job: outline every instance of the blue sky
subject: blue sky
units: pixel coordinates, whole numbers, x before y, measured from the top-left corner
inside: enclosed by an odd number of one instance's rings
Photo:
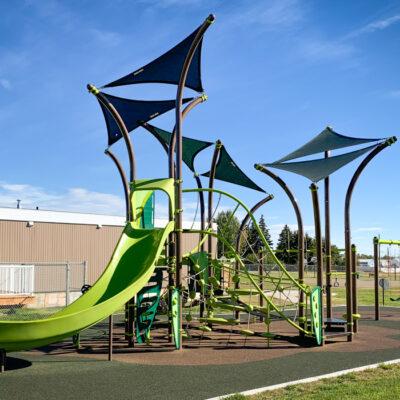
[[[111,162],[103,153],[106,143],[106,130],[99,107],[84,87],[88,81],[100,86],[143,65],[170,48],[194,30],[210,12],[216,13],[217,20],[207,33],[203,47],[203,81],[209,100],[194,110],[184,125],[184,135],[210,140],[221,139],[234,159],[255,181],[276,197],[262,211],[275,236],[284,223],[294,224],[295,218],[284,195],[274,183],[253,169],[253,163],[273,161],[295,149],[329,125],[340,133],[363,137],[384,137],[398,134],[400,95],[400,5],[398,1],[298,1],[294,0],[212,1],[189,0],[87,1],[22,0],[12,2],[0,0],[0,124],[3,140],[0,150],[0,206],[15,206],[17,197],[22,200],[22,206],[75,211],[123,214],[123,202],[119,178]],[[371,252],[371,239],[375,233],[394,240],[399,238],[400,192],[397,174],[399,167],[399,144],[383,152],[368,168],[360,180],[353,197],[352,219],[353,239],[362,252]],[[166,176],[166,158],[156,142],[142,131],[133,132],[139,177]],[[343,204],[345,189],[356,166],[356,161],[332,176],[332,233],[334,243],[343,246]],[[140,99],[165,99],[175,97],[175,88],[170,85],[136,85],[112,89],[109,93]],[[313,223],[308,180],[299,176],[279,172],[293,188],[303,209],[305,222],[311,233]],[[229,190],[250,205],[261,198],[258,193],[227,184],[220,184],[220,188]],[[172,129],[173,112],[153,121],[161,128]],[[206,171],[210,153],[204,152],[196,165],[200,171]],[[114,151],[125,160],[124,147],[118,143]],[[187,219],[193,211],[193,200],[187,199]],[[185,174],[185,186],[192,186],[191,176]]]

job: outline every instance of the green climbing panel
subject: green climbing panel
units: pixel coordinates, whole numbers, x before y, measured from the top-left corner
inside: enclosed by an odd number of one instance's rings
[[[172,291],[171,303],[172,305],[172,332],[176,349],[179,349],[180,347],[181,336],[180,335],[181,324],[180,317],[180,300],[181,298],[179,289],[175,288]]]
[[[137,317],[135,321],[136,338],[138,343],[142,343],[147,342],[150,338],[150,330],[155,318],[160,299],[162,285],[163,273],[161,269],[156,269],[148,283],[137,295]]]
[[[311,321],[316,340],[317,344],[320,345],[322,344],[322,339],[323,335],[322,328],[322,308],[321,295],[322,297],[321,288],[318,286],[312,290],[310,298],[311,308]]]
[[[208,284],[208,256],[207,252],[199,252],[191,254],[187,257],[191,268],[191,273],[197,274],[198,279],[196,280],[201,284]],[[189,282],[189,286],[193,286],[193,281]],[[189,290],[194,290],[194,287],[189,287]],[[201,290],[197,285],[196,291]]]

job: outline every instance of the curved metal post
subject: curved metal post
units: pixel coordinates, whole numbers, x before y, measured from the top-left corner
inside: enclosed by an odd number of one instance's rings
[[[117,158],[111,151],[108,147],[105,151],[105,154],[110,157],[116,166],[120,175],[121,180],[123,185],[125,201],[126,219],[126,221],[132,221],[131,204],[130,206],[129,195],[129,187],[127,179],[125,173],[121,164]]]
[[[269,195],[262,199],[253,206],[243,219],[239,228],[238,233],[236,239],[236,244],[235,249],[237,254],[240,254],[240,250],[241,238],[243,232],[246,226],[250,219],[250,214],[254,214],[258,209],[266,203],[274,198],[273,194],[269,194]],[[238,260],[235,260],[235,268],[236,274],[240,268]],[[235,289],[238,289],[240,284],[237,279],[235,282]],[[235,311],[235,319],[238,319],[240,314],[239,311]],[[259,274],[262,267],[260,262],[259,269]],[[259,254],[256,256],[260,256]]]
[[[244,229],[248,222],[250,218],[250,214],[254,214],[258,209],[266,203],[274,198],[273,194],[269,194],[269,195],[262,199],[253,206],[243,219],[239,228],[236,240],[236,251],[238,254],[240,250],[240,246],[241,236],[244,230]]]
[[[214,183],[216,168],[222,145],[221,141],[217,139],[215,146],[211,163],[209,178],[209,184],[208,188],[211,189],[208,193],[208,218],[207,216],[208,224],[208,229],[212,229],[213,199],[213,193],[212,189],[214,188]],[[209,256],[210,261],[212,257],[212,237],[209,235],[207,239],[208,243],[207,249]],[[212,273],[209,266],[209,277]]]
[[[96,97],[107,109],[111,114],[116,122],[125,142],[128,154],[130,170],[129,178],[132,183],[135,179],[136,171],[135,160],[132,143],[130,139],[128,131],[123,120],[115,108],[103,95],[94,85],[88,83],[87,88],[89,92],[96,96]]]
[[[311,183],[310,187],[312,198],[314,216],[315,236],[316,244],[317,266],[317,285],[321,287],[321,290],[323,290],[323,264],[322,241],[321,228],[320,211],[318,193],[318,187],[315,183]],[[322,328],[324,331],[324,316],[323,297],[321,291],[321,305],[322,321],[323,325]],[[322,345],[324,341],[322,338]]]
[[[176,264],[175,261],[175,236],[173,232],[169,236],[167,250],[169,271],[168,274],[169,300],[172,294],[172,289],[175,285],[175,281],[174,277]],[[175,135],[176,131],[174,127],[169,145],[167,145],[164,141],[158,140],[166,152],[168,157],[169,178],[174,178],[176,173],[174,154],[171,150],[171,146],[175,147]],[[206,101],[207,99],[207,94],[203,94],[188,103],[182,112],[182,120],[184,120],[188,113],[196,106]],[[139,124],[144,128],[153,133],[153,129],[145,121]],[[169,340],[172,341],[172,321],[170,318],[170,322],[168,325]],[[175,217],[172,213],[171,207],[169,210],[169,218],[171,222]],[[203,209],[204,207],[204,195],[202,191],[200,194],[200,202],[203,202]],[[202,188],[200,179],[195,178],[199,189]],[[172,305],[170,301],[168,303],[169,311],[169,315],[171,315],[172,309]],[[204,250],[204,246],[202,243],[202,250]],[[204,215],[201,219],[204,220]],[[154,136],[158,139],[157,135]]]
[[[353,329],[354,333],[358,332],[358,312],[357,289],[357,280],[358,276],[357,271],[357,251],[356,247],[353,243],[351,246],[352,268],[352,302],[353,324]]]
[[[380,144],[371,152],[363,160],[355,172],[351,180],[346,193],[344,213],[345,237],[345,246],[346,268],[346,305],[347,323],[348,341],[352,341],[353,324],[352,305],[352,274],[351,251],[351,237],[350,214],[351,199],[354,188],[362,172],[371,160],[384,149],[397,141],[397,137],[392,137]]]
[[[210,15],[203,23],[199,29],[191,45],[183,65],[177,89],[176,99],[175,116],[176,121],[175,125],[176,129],[174,130],[169,151],[173,154],[175,153],[175,145],[172,140],[176,136],[176,185],[176,206],[175,227],[176,233],[175,238],[176,242],[175,246],[176,252],[175,256],[176,262],[176,279],[177,287],[181,289],[182,247],[181,249],[182,233],[182,111],[181,113],[182,106],[183,92],[189,68],[196,50],[202,39],[203,35],[215,18],[213,15]],[[179,349],[182,349],[182,335],[179,342]],[[179,308],[181,316],[180,320],[182,323],[182,307],[180,306]],[[173,164],[170,160],[170,171],[173,170]],[[180,329],[180,336],[182,333],[182,329]]]
[[[328,320],[332,318],[332,297],[331,286],[332,288],[331,279],[331,254],[330,215],[330,180],[329,176],[324,179],[324,196],[325,214],[324,212],[325,220],[325,264],[326,286],[326,316]],[[330,151],[325,151],[325,157],[326,159],[330,157]],[[329,321],[328,324],[329,327]]]
[[[254,164],[255,169],[265,174],[275,181],[284,191],[288,197],[295,212],[297,222],[298,240],[298,279],[300,284],[304,284],[304,261],[305,257],[304,240],[304,228],[303,221],[299,205],[292,191],[282,179],[264,166],[260,164]],[[303,291],[300,291],[299,306],[299,318],[301,322],[305,316],[305,300]],[[304,323],[302,321],[300,326],[304,327]],[[302,332],[299,335],[304,336]]]
[[[373,240],[374,254],[374,295],[375,315],[375,319],[377,322],[380,318],[379,299],[379,251],[380,247],[379,240],[376,236]]]

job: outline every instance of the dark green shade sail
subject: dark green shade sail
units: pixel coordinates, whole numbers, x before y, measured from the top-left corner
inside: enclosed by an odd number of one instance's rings
[[[332,157],[307,161],[284,163],[277,162],[266,164],[261,164],[267,167],[271,167],[295,173],[303,176],[309,179],[313,182],[317,182],[325,178],[347,164],[364,154],[375,148],[379,144],[375,144],[362,149]]]
[[[230,156],[226,150],[224,146],[222,146],[220,152],[219,158],[217,164],[215,174],[215,179],[221,180],[227,182],[235,184],[259,191],[265,193],[265,191],[252,181],[236,164]],[[209,172],[202,174],[202,176],[209,177],[210,175],[210,170]]]
[[[197,33],[200,28],[198,28],[184,40],[168,51],[153,61],[121,78],[114,81],[103,86],[103,88],[110,87],[143,83],[157,83],[178,84],[183,66],[185,60],[191,45]],[[198,46],[194,54],[188,73],[185,86],[198,92],[202,92],[203,88],[201,80],[201,58],[202,40]]]
[[[327,127],[319,134],[311,140],[296,150],[275,162],[278,163],[310,155],[324,152],[329,150],[333,150],[356,145],[372,142],[380,141],[383,138],[356,138],[342,135],[334,131],[329,127]]]
[[[103,93],[101,94],[112,104],[123,120],[129,133],[140,126],[140,122],[142,121],[146,122],[175,108],[175,100],[149,101],[128,99],[114,96]],[[103,112],[107,128],[108,136],[108,145],[112,145],[120,139],[122,138],[122,134],[117,124],[112,115],[102,103],[100,99],[98,98],[99,103]],[[186,103],[192,100],[192,98],[185,98],[182,103]]]
[[[213,144],[212,142],[203,141],[186,137],[182,137],[182,145],[183,149],[182,153],[182,159],[189,169],[193,172],[195,171],[194,166],[194,160],[198,153],[207,148]],[[168,150],[172,134],[169,132],[159,128],[147,123],[142,124],[142,126],[155,136],[163,146],[167,150]]]

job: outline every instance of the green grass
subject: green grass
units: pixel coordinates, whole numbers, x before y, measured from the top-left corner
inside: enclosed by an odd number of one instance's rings
[[[381,367],[357,373],[352,373],[336,378],[326,379],[308,384],[289,386],[283,389],[267,392],[252,396],[245,396],[238,394],[229,397],[228,400],[294,400],[336,400],[334,399],[347,400],[353,399],[362,400],[394,400],[400,398],[400,365],[382,365]]]
[[[370,306],[374,305],[375,298],[374,293],[374,289],[364,288],[360,288],[357,290],[358,302],[359,305]],[[334,288],[332,292],[333,296],[333,304],[338,306],[346,304],[346,293],[344,287],[340,287],[338,288]],[[395,298],[400,297],[400,290],[390,290],[385,293],[385,306],[400,307],[400,301],[390,301],[390,296]],[[382,293],[380,293],[380,305],[382,305]]]

